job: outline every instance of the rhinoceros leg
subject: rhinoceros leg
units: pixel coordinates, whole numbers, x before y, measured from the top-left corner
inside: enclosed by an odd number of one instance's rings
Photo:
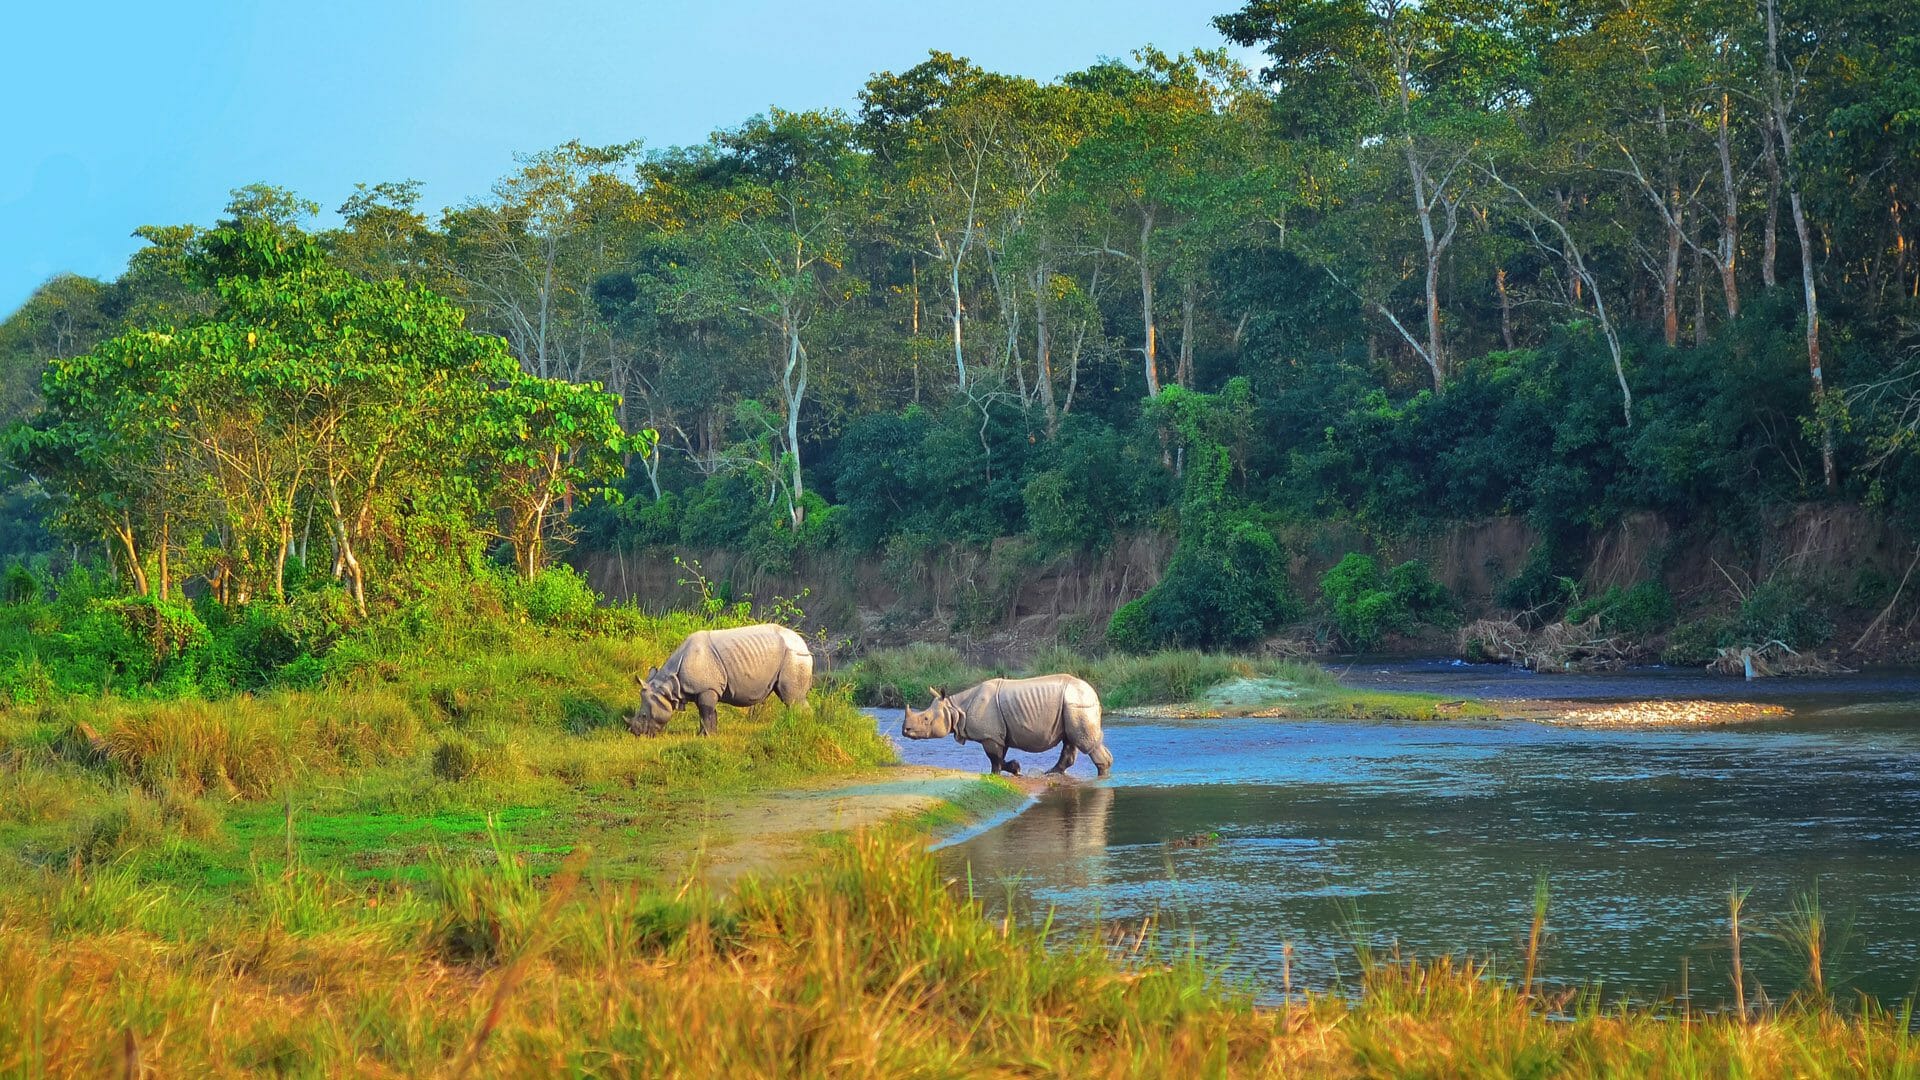
[[[996,775],[1004,771],[1011,775],[1019,775],[1020,767],[1017,761],[1005,760],[1005,745],[995,742],[983,742],[982,746],[989,760],[991,768],[990,773]]]
[[[1077,751],[1071,742],[1063,740],[1059,760],[1046,772],[1049,774],[1063,774],[1077,761]]]
[[[1102,778],[1107,777],[1110,773],[1113,757],[1102,742],[1096,745],[1088,751],[1089,756],[1096,766],[1098,776]]]
[[[706,736],[714,734],[717,727],[717,711],[718,695],[716,691],[708,690],[700,693],[694,698],[700,717],[699,735]]]
[[[804,705],[811,688],[812,672],[810,659],[789,656],[783,665],[781,673],[774,686],[774,692],[785,705],[792,707]]]

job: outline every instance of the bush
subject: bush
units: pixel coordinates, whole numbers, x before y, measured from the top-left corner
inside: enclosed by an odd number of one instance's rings
[[[1735,621],[1722,616],[1709,616],[1680,624],[1669,634],[1667,647],[1661,654],[1661,662],[1672,666],[1701,667],[1713,660],[1722,648],[1732,646],[1738,637]]]
[[[1382,574],[1373,556],[1351,552],[1321,578],[1321,592],[1340,636],[1352,650],[1363,651],[1378,645],[1389,633],[1409,631],[1421,625],[1443,625],[1452,619],[1454,608],[1452,597],[1421,562],[1407,561]]]
[[[513,576],[503,578],[502,589],[509,608],[523,613],[530,621],[540,625],[561,629],[578,630],[590,627],[596,621],[600,598],[580,572],[564,564],[556,564],[540,569],[531,580]]]
[[[1149,592],[1117,610],[1108,628],[1108,643],[1115,648],[1137,653],[1166,648],[1232,649],[1252,645],[1296,612],[1285,573],[1285,557],[1273,535],[1262,525],[1244,516],[1221,521],[1216,528],[1190,539],[1185,531],[1165,576]]]
[[[926,701],[929,686],[957,691],[996,674],[968,663],[957,650],[943,644],[918,643],[901,648],[874,650],[855,662],[839,680],[850,688],[854,701],[862,705],[892,708]]]
[[[1767,581],[1756,587],[1743,598],[1738,613],[1738,644],[1757,646],[1776,639],[1794,650],[1809,649],[1822,643],[1833,633],[1832,623],[1803,596],[1795,592],[1787,582]]]
[[[1565,616],[1568,623],[1582,623],[1597,616],[1604,631],[1635,636],[1653,634],[1672,624],[1675,616],[1674,604],[1670,593],[1660,581],[1648,580],[1625,589],[1616,586],[1610,587],[1602,596],[1571,606]]]
[[[0,583],[0,600],[7,604],[37,603],[45,589],[41,577],[24,563],[16,559],[9,564]]]
[[[1286,575],[1286,559],[1271,529],[1229,487],[1234,461],[1228,444],[1242,441],[1250,421],[1249,389],[1245,379],[1233,379],[1217,394],[1202,394],[1174,387],[1153,401],[1149,418],[1179,430],[1187,455],[1180,514],[1180,540],[1163,578],[1144,595],[1117,610],[1109,626],[1108,644],[1125,651],[1142,652],[1162,648],[1234,648],[1253,644],[1296,611]]]

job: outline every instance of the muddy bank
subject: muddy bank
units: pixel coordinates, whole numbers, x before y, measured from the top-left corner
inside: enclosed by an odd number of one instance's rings
[[[696,874],[710,884],[725,886],[745,876],[786,870],[805,862],[809,849],[827,835],[883,825],[923,815],[947,812],[958,826],[968,823],[968,807],[987,813],[999,805],[1016,803],[1021,796],[984,782],[980,773],[926,765],[895,765],[858,776],[792,788],[716,809],[702,830],[698,841],[669,864],[670,869],[681,874]]]
[[[1175,546],[1172,535],[1147,533],[1124,537],[1104,551],[1051,553],[1019,537],[972,545],[945,545],[908,557],[838,551],[800,553],[780,567],[739,552],[687,549],[721,598],[801,596],[810,622],[856,650],[925,641],[949,643],[979,662],[1017,661],[1046,645],[1097,648],[1114,610],[1156,584]],[[1785,574],[1820,601],[1836,628],[1823,651],[1850,646],[1891,596],[1914,552],[1914,541],[1870,511],[1847,505],[1809,504],[1778,509],[1750,530],[1738,532],[1680,525],[1653,513],[1634,513],[1588,538],[1566,568],[1585,597],[1652,578],[1664,583],[1684,619],[1733,605],[1735,589]],[[1280,528],[1294,594],[1312,603],[1322,574],[1348,552],[1372,553],[1389,563],[1419,558],[1458,600],[1465,620],[1493,614],[1499,587],[1523,571],[1540,538],[1523,519],[1501,516],[1383,541],[1344,521]],[[635,601],[650,609],[684,608],[696,598],[668,549],[577,551],[570,558],[607,597]],[[1909,592],[1894,616],[1862,653],[1865,659],[1920,661],[1920,599]],[[1450,631],[1398,642],[1399,655],[1429,655],[1452,646]],[[1307,625],[1291,636],[1309,642],[1324,636]]]

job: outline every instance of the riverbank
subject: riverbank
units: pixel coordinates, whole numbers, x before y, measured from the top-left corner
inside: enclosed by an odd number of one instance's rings
[[[1675,1028],[1662,1013],[1584,1018],[1579,1040],[1542,1016],[1568,1012],[1568,1002],[1530,998],[1460,965],[1370,967],[1358,995],[1259,1008],[1250,989],[1133,925],[1118,951],[1113,936],[1045,934],[989,915],[974,892],[923,852],[930,837],[1039,797],[1114,795],[1111,784],[983,779],[975,769],[909,769],[844,691],[822,686],[808,709],[723,710],[718,735],[700,739],[684,714],[662,738],[634,739],[617,722],[633,673],[662,658],[690,622],[630,620],[594,633],[498,623],[471,638],[368,654],[329,685],[211,701],[62,697],[0,711],[0,1073],[37,1075],[286,1073],[389,1075],[543,1072],[829,1076],[1085,1069],[1140,1076],[1178,1071],[1330,1075],[1550,1061],[1575,1074],[1647,1059],[1676,1069],[1733,1055],[1755,1074],[1908,1060],[1881,1018],[1842,1020],[1799,1006],[1752,1027]],[[1178,655],[1106,661],[1092,671],[1126,696],[1211,695],[1220,708],[1259,708],[1271,695],[1327,716],[1330,701],[1453,702],[1452,696],[1346,685],[1318,666]],[[1208,770],[1245,755],[1240,732],[1219,730],[1227,756],[1205,754],[1189,734],[1174,754],[1120,754],[1123,775],[1157,761]]]

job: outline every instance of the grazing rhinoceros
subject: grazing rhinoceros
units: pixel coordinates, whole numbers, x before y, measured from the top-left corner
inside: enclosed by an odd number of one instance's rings
[[[642,681],[642,706],[626,719],[630,731],[637,735],[659,734],[682,705],[691,700],[699,709],[701,735],[714,733],[717,703],[743,707],[756,706],[776,694],[788,706],[804,702],[812,683],[812,655],[804,639],[794,631],[773,623],[698,632],[689,635],[660,668],[648,670]]]
[[[1078,752],[1088,753],[1102,778],[1108,775],[1113,758],[1104,745],[1099,698],[1086,681],[1065,673],[1022,679],[991,679],[952,696],[934,688],[932,705],[925,711],[904,710],[903,736],[925,740],[951,735],[959,742],[980,742],[996,775],[1003,770],[1018,775],[1019,763],[1003,758],[1008,748],[1040,753],[1060,745],[1060,757],[1048,773],[1062,773],[1074,763]]]

